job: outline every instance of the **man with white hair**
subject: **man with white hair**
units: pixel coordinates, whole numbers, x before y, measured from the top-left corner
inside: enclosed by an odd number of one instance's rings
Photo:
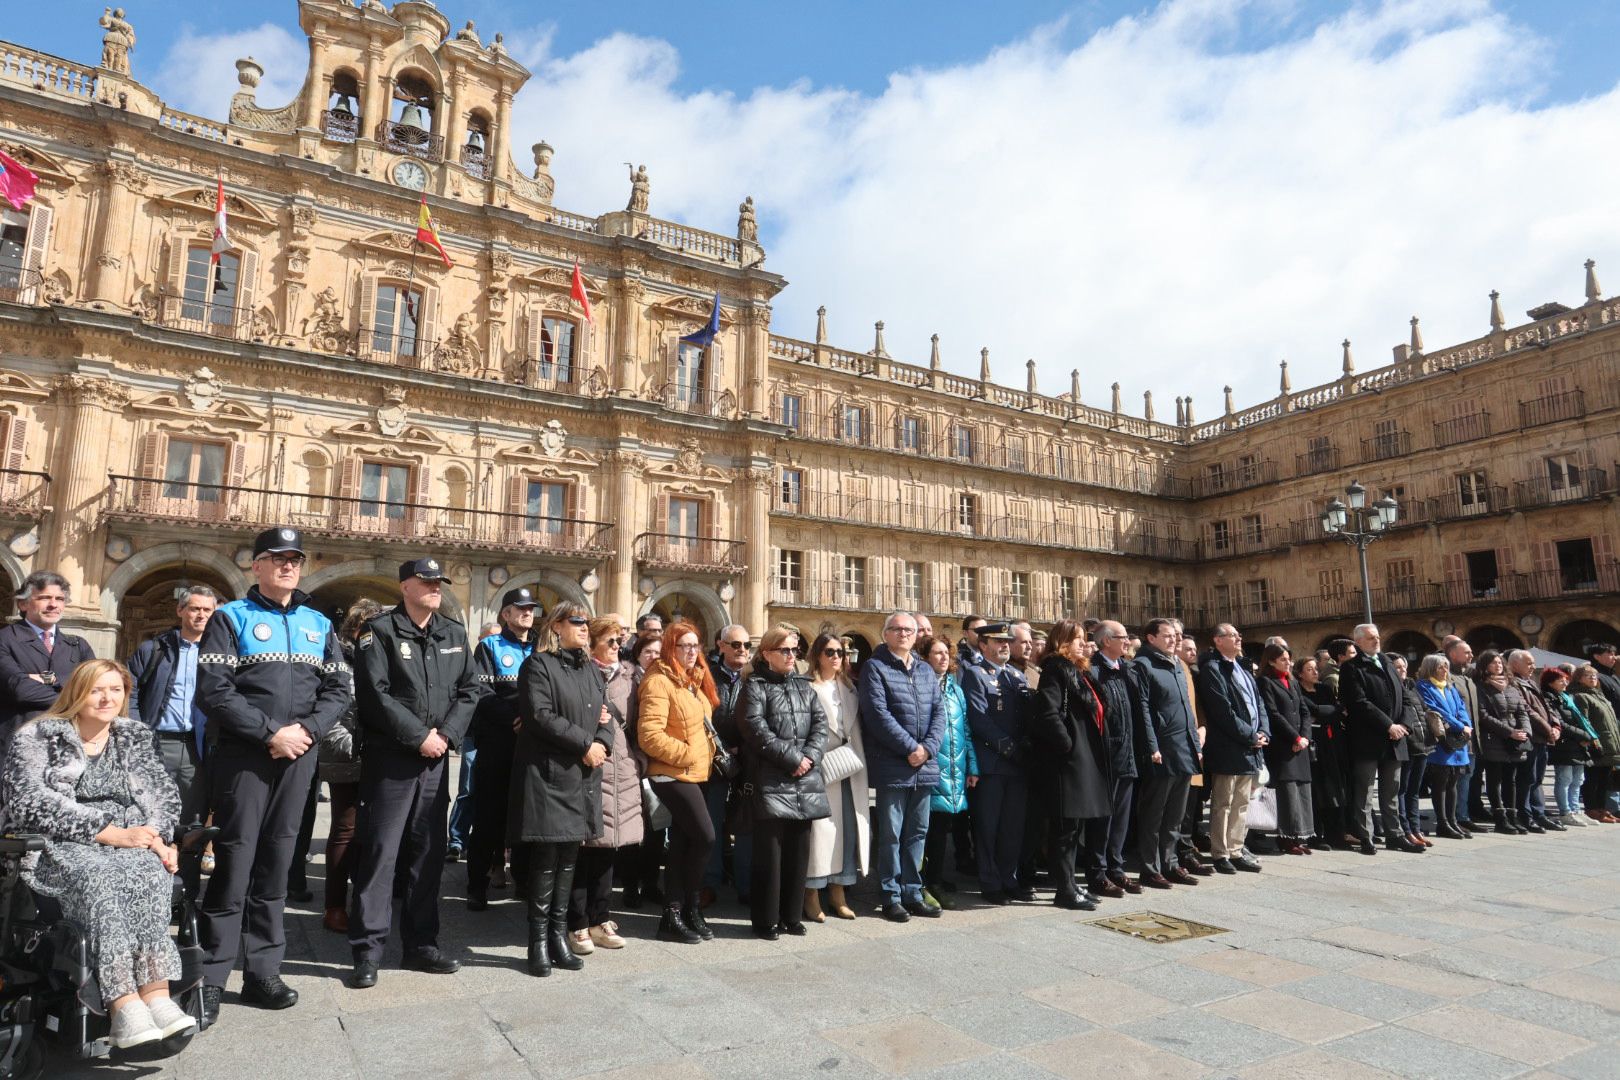
[[[1542,787],[1552,748],[1562,737],[1562,723],[1557,714],[1547,706],[1536,680],[1536,667],[1534,656],[1528,650],[1514,649],[1508,653],[1505,661],[1511,682],[1517,687],[1524,698],[1531,722],[1531,746],[1527,760],[1522,767],[1528,776],[1522,788],[1524,795],[1520,809],[1525,826],[1531,832],[1566,831],[1562,823],[1547,815],[1543,796]]]
[[[1407,723],[1424,723],[1423,717],[1408,717],[1404,686],[1390,657],[1381,652],[1381,635],[1376,624],[1359,624],[1352,633],[1358,655],[1342,664],[1340,676],[1340,700],[1348,715],[1348,737],[1352,767],[1353,789],[1351,808],[1362,855],[1374,855],[1371,790],[1376,782],[1380,817],[1388,848],[1418,854],[1426,849],[1409,841],[1401,831],[1398,805],[1402,765],[1409,757],[1406,745]]]

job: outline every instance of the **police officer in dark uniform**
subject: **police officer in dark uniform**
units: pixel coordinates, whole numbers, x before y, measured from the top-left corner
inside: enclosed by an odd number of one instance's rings
[[[252,569],[256,582],[245,598],[222,605],[211,618],[200,642],[195,700],[206,716],[211,804],[220,833],[214,842],[216,864],[199,907],[200,940],[205,951],[203,1027],[217,1020],[223,988],[240,955],[246,961],[241,1001],[277,1010],[293,1006],[299,996],[280,979],[279,969],[285,953],[284,914],[287,879],[303,809],[318,764],[314,748],[351,704],[349,669],[331,624],[297,587],[306,558],[298,530],[273,527],[254,538]]]
[[[994,623],[978,628],[981,660],[959,669],[967,710],[967,720],[979,766],[979,781],[971,796],[979,879],[984,900],[998,904],[1035,899],[1031,884],[1017,875],[1025,836],[1032,744],[1027,728],[1028,684],[1023,673],[1009,664],[1012,636],[1007,623]]]
[[[453,974],[460,966],[437,949],[439,889],[445,857],[449,795],[448,749],[461,746],[481,692],[465,627],[439,614],[445,577],[437,559],[425,558],[406,561],[399,570],[403,603],[366,623],[355,650],[357,716],[366,736],[355,839],[355,866],[349,916],[349,937],[354,960],[352,987],[374,987],[391,920],[397,859],[404,859],[401,939],[406,969],[435,974]]]
[[[473,733],[480,750],[475,759],[474,789],[481,794],[474,807],[474,820],[467,853],[467,903],[470,911],[487,909],[490,871],[505,852],[510,785],[520,711],[518,700],[518,674],[535,645],[534,623],[543,613],[530,588],[510,588],[502,597],[498,620],[502,630],[480,640],[475,653],[479,681],[488,691],[479,703],[473,719]],[[521,845],[513,850],[513,881],[523,884]]]

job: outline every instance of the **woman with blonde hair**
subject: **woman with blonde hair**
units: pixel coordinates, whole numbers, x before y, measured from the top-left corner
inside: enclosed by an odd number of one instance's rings
[[[195,1027],[195,1020],[169,998],[169,981],[181,977],[180,957],[169,933],[177,851],[169,842],[180,813],[180,794],[157,757],[150,728],[127,716],[132,677],[122,663],[89,659],[73,670],[53,707],[17,731],[0,775],[5,832],[42,834],[47,848],[24,857],[23,879],[36,893],[56,898],[66,919],[85,928],[101,992],[112,1019],[111,1038],[114,1048],[125,1049],[162,1040]]]
[[[714,937],[703,917],[699,901],[704,868],[716,835],[700,784],[709,779],[717,744],[711,717],[720,698],[702,653],[702,638],[695,624],[679,619],[664,632],[662,654],[640,683],[638,741],[649,759],[648,774],[672,821],[668,851],[663,915],[657,935],[660,940],[694,944]]]
[[[804,917],[818,923],[825,921],[819,890],[826,888],[829,909],[840,919],[856,918],[844,891],[869,870],[870,830],[867,770],[855,687],[849,675],[849,648],[840,636],[824,631],[814,640],[808,657],[812,689],[819,699],[828,724],[826,749],[821,766],[831,816],[811,821]]]

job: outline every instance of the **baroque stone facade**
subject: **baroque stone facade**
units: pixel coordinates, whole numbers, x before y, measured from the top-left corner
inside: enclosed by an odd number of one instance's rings
[[[936,344],[926,366],[894,360],[881,336],[866,353],[771,334],[771,304],[786,282],[766,269],[751,198],[732,237],[657,219],[646,169],[631,172],[628,209],[589,217],[555,208],[549,144],[535,145],[530,174],[512,164],[510,105],[529,73],[470,26],[456,33],[432,5],[302,0],[311,67],[293,103],[258,105],[259,64],[244,58],[226,123],[172,111],[116,64],[93,69],[0,42],[0,146],[42,177],[28,213],[8,213],[0,261],[0,565],[14,584],[31,568],[58,568],[74,583],[73,623],[109,652],[166,623],[175,586],[197,580],[239,594],[248,538],[270,522],[303,526],[313,547],[305,586],[333,611],[362,595],[397,596],[393,565],[414,552],[434,552],[451,566],[453,607],[476,628],[517,583],[631,617],[647,610],[694,615],[711,634],[724,622],[833,624],[873,643],[885,609],[906,606],[945,620],[973,611],[1045,621],[1079,612],[1127,620],[1177,613],[1197,629],[1231,618],[1254,640],[1279,631],[1304,648],[1356,620],[1362,605],[1354,555],[1322,534],[1320,508],[1353,479],[1399,501],[1399,522],[1370,552],[1374,605],[1397,647],[1418,651],[1454,629],[1481,644],[1512,641],[1566,649],[1616,627],[1615,495],[1620,476],[1620,301],[1603,300],[1590,265],[1584,303],[1535,309],[1528,324],[1509,328],[1494,297],[1485,337],[1427,354],[1416,326],[1390,366],[1358,375],[1348,349],[1339,381],[1295,393],[1285,373],[1276,400],[1200,423],[1182,398],[1173,423],[1138,416],[1082,403],[1079,371],[1062,397],[1010,388],[944,371]],[[417,205],[425,192],[454,266],[413,243]],[[209,266],[217,176],[225,182],[232,251]],[[680,342],[708,323],[717,292],[719,332],[706,348]],[[569,295],[577,260],[595,320]]]

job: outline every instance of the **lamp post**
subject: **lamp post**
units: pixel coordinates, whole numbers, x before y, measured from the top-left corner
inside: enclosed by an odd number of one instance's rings
[[[1345,492],[1345,502],[1336,497],[1328,503],[1320,518],[1324,534],[1339,538],[1357,549],[1364,604],[1364,622],[1373,623],[1373,616],[1366,548],[1397,522],[1398,505],[1394,499],[1386,495],[1367,506],[1366,489],[1353,480]]]

